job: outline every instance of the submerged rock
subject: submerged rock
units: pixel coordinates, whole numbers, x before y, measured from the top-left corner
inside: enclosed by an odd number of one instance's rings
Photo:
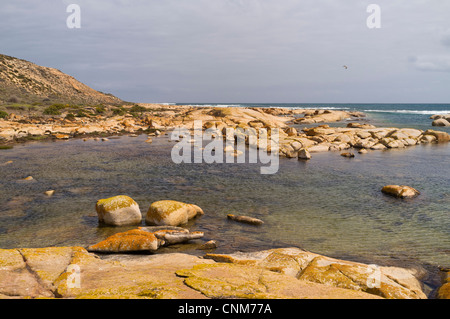
[[[56,190],[49,190],[44,193],[44,194],[50,197],[54,195],[55,191]]]
[[[215,240],[211,240],[207,242],[198,247],[197,249],[202,250],[208,250],[217,248],[217,242]]]
[[[343,157],[351,158],[355,157],[355,154],[350,152],[346,152],[339,154]]]
[[[228,214],[227,217],[228,219],[233,220],[239,222],[245,223],[253,225],[261,225],[265,223],[262,220],[255,218],[247,216],[236,216],[232,214]]]
[[[191,219],[204,214],[203,210],[199,207],[193,204],[189,204],[177,201],[169,200],[163,200],[152,203],[147,213],[145,220],[147,224],[152,225],[162,225],[177,226],[185,224]]]
[[[99,200],[96,205],[96,209],[100,223],[103,223],[107,225],[116,226],[135,225],[140,224],[142,219],[142,215],[138,204],[131,198],[127,196],[123,195],[119,195],[111,198]]]
[[[388,185],[383,187],[381,191],[386,194],[396,197],[401,198],[410,198],[418,196],[420,193],[419,191],[409,186],[401,185]]]

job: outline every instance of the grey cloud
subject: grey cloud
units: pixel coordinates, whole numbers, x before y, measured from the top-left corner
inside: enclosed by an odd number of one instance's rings
[[[450,29],[446,31],[441,37],[441,43],[445,46],[446,46],[450,47]]]
[[[437,34],[436,30],[450,30],[448,15],[450,3],[431,0],[392,1],[388,0],[376,0],[382,10],[382,29],[370,30],[365,25],[368,14],[365,8],[374,1],[346,0],[163,0],[64,0],[60,1],[16,0],[2,0],[0,14],[0,41],[3,53],[26,59],[42,65],[56,67],[98,90],[113,93],[127,100],[170,102],[275,102],[362,102],[364,95],[382,96],[386,102],[403,98],[404,94],[395,89],[399,83],[408,83],[412,95],[417,92],[416,87],[432,86],[423,74],[438,76],[438,72],[417,72],[422,71],[446,71],[448,66],[446,57],[450,39],[449,34]],[[81,6],[82,28],[77,30],[70,30],[65,26],[66,8],[72,2]],[[430,93],[443,99],[449,98],[447,84],[430,87]],[[407,61],[409,55],[417,55],[416,61]],[[345,72],[341,66],[345,64],[350,66]]]
[[[411,61],[416,69],[423,71],[444,72],[450,72],[450,55],[446,56],[420,56],[416,57]]]

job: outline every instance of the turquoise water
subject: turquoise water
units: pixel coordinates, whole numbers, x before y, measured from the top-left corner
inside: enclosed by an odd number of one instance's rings
[[[154,138],[152,144],[145,143],[146,135],[136,137],[121,136],[105,142],[79,139],[51,142],[31,142],[0,151],[0,248],[76,245],[86,246],[97,242],[112,234],[135,227],[99,227],[94,205],[98,199],[124,194],[136,199],[144,215],[152,202],[164,199],[178,200],[197,204],[205,210],[205,215],[190,222],[188,228],[205,232],[204,241],[215,239],[218,243],[217,252],[251,251],[279,247],[294,246],[329,256],[383,265],[421,266],[427,269],[450,265],[450,191],[450,144],[421,145],[404,149],[370,152],[351,159],[341,157],[337,152],[315,153],[309,162],[281,158],[279,172],[273,175],[260,175],[260,164],[175,164],[171,161],[170,152],[174,143],[165,136]],[[421,196],[410,200],[398,200],[382,194],[380,190],[386,184],[406,184],[421,190]],[[262,219],[266,224],[256,227],[229,221],[225,216],[229,213],[247,215]],[[168,247],[163,251],[187,251],[201,255],[194,244]],[[54,196],[48,197],[42,193],[50,189],[56,190]],[[20,180],[30,175],[34,177],[33,181]],[[370,121],[381,120],[369,117]],[[11,160],[11,164],[1,165]]]

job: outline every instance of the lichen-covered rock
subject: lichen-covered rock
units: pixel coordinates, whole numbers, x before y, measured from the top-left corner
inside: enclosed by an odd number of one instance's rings
[[[182,299],[207,298],[337,298],[341,299],[358,298],[418,298],[423,297],[419,284],[409,270],[393,267],[379,267],[380,281],[380,289],[367,286],[373,268],[369,265],[333,259],[296,248],[275,249],[250,253],[239,253],[227,255],[208,254],[210,258],[202,258],[186,254],[155,254],[145,255],[115,254],[99,257],[81,247],[48,247],[50,248],[0,249],[0,298],[86,298],[90,299],[111,298]],[[441,288],[442,295],[448,287]]]
[[[401,185],[388,185],[383,187],[381,191],[386,194],[389,195],[400,198],[411,198],[420,195],[419,191],[409,186]]]
[[[440,299],[450,299],[450,269],[446,269],[444,274],[443,283],[443,284],[439,289],[437,294],[437,298]]]
[[[137,225],[141,223],[142,219],[142,215],[138,204],[131,198],[127,196],[123,195],[113,197],[97,201],[96,205],[96,209],[100,223],[103,223],[109,225],[114,226]]]
[[[422,290],[421,285],[412,272],[406,269],[394,267],[380,267],[330,258],[296,248],[283,248],[251,253],[219,254],[206,254],[205,258],[212,259],[218,262],[224,262],[267,269],[278,273],[285,274],[303,281],[319,283],[324,285],[371,293],[385,298],[398,299],[414,299],[427,298]]]
[[[211,261],[201,259],[197,257],[183,254],[141,255],[137,256],[125,255],[112,255],[107,259],[101,259],[81,248],[73,252],[74,256],[68,266],[79,265],[80,273],[79,287],[68,286],[70,273],[65,270],[54,283],[56,296],[63,298],[102,299],[106,298],[125,299],[205,299],[204,295],[184,285],[183,280],[174,274],[177,269],[189,268],[202,263],[211,263]]]
[[[96,252],[109,253],[119,253],[126,252],[143,251],[147,251],[152,252],[157,250],[160,246],[160,242],[153,233],[148,232],[138,229],[134,229],[132,230],[115,234],[100,242],[87,248],[88,251]]]
[[[380,267],[332,259],[324,256],[320,256],[312,260],[304,270],[300,274],[299,279],[320,283],[327,285],[372,293],[388,299],[426,299],[426,295],[421,290],[417,280],[409,273],[405,270],[399,271],[396,277],[391,277]],[[408,281],[416,283],[408,286],[401,281]]]
[[[244,265],[220,263],[214,264],[205,264],[197,265],[190,269],[178,270],[176,274],[184,279],[185,284],[193,289],[197,290],[209,298],[229,298],[252,299],[298,299],[302,298],[321,299],[330,299],[334,298],[345,299],[373,299],[378,297],[366,293],[322,285],[310,282],[294,280],[290,276],[258,267],[249,267]]]
[[[63,255],[66,260],[65,252],[67,251],[63,248],[50,248],[44,251],[43,249],[37,250],[33,254],[31,251],[15,249],[0,249],[0,298],[24,298],[47,297],[53,297],[51,280],[58,277],[65,267],[59,268],[59,256]],[[50,257],[46,252],[51,252],[55,254]]]
[[[177,201],[169,200],[163,200],[152,203],[147,213],[145,220],[147,224],[152,225],[160,225],[177,226],[185,224],[191,219],[204,214],[203,210],[199,207],[193,204],[189,204]]]

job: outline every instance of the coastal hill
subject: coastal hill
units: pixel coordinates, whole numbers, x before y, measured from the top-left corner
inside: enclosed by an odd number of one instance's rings
[[[122,100],[110,94],[106,94],[95,90],[73,78],[73,77],[53,68],[40,66],[28,61],[0,54],[0,104],[32,104],[37,105],[41,103],[47,104],[58,103],[95,105],[98,104],[116,104],[123,103]]]

